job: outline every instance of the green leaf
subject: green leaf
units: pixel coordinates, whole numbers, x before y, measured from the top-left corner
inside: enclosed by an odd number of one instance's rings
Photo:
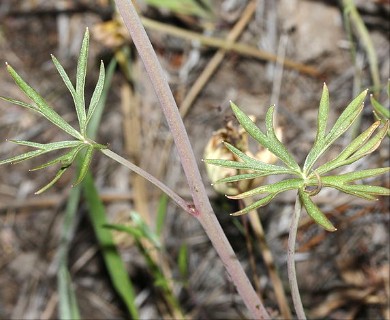
[[[249,134],[264,147],[266,148],[286,164],[292,171],[300,172],[300,168],[296,162],[286,149],[280,142],[277,138],[272,127],[272,123],[273,107],[271,107],[267,113],[268,120],[267,123],[267,132],[268,136],[264,134],[246,114],[231,101],[231,107],[236,117],[240,123],[245,130]]]
[[[47,190],[55,184],[61,177],[69,167],[70,166],[65,166],[67,167],[61,167],[58,171],[55,177],[47,184],[35,193],[37,195],[42,193]]]
[[[72,140],[67,141],[63,141],[48,143],[45,144],[28,141],[20,140],[13,140],[13,139],[8,141],[21,145],[28,146],[44,150],[51,151],[67,148],[72,148],[77,146],[82,142],[78,141]]]
[[[258,209],[258,208],[266,205],[278,194],[271,194],[257,201],[246,207],[245,208],[238,211],[230,214],[232,216],[239,216],[250,212],[250,211]]]
[[[317,133],[313,148],[316,144],[321,142],[324,138],[326,134],[326,130],[329,112],[329,94],[328,89],[325,83],[324,82],[323,89],[323,90],[320,102],[318,114],[317,119]]]
[[[103,91],[104,85],[105,75],[105,71],[103,61],[101,61],[100,67],[99,78],[92,96],[88,110],[86,121],[87,126],[95,110],[98,105]]]
[[[280,142],[275,133],[273,120],[274,118],[274,111],[275,107],[271,106],[268,110],[266,116],[266,125],[268,141],[268,145],[267,148],[280,159],[290,168],[299,173],[301,172],[300,168],[298,164],[295,160],[290,154],[286,147]]]
[[[269,164],[256,159],[249,156],[239,150],[232,145],[224,141],[224,145],[234,154],[246,163],[246,164],[251,165],[259,169],[263,169],[265,171],[274,172],[295,174],[295,172],[288,168],[280,166]]]
[[[33,112],[37,112],[42,115],[43,115],[41,111],[35,106],[31,104],[26,103],[22,101],[14,99],[1,96],[0,95],[0,99],[1,99],[15,105],[19,105],[19,106],[35,111]]]
[[[50,152],[47,150],[35,150],[33,151],[32,151],[19,155],[6,159],[0,161],[0,165],[11,163],[15,164],[25,160],[27,160],[45,153]]]
[[[375,99],[372,94],[370,96],[370,100],[373,107],[375,111],[380,117],[382,119],[389,120],[390,118],[390,109],[388,109],[386,108]]]
[[[116,224],[106,224],[102,227],[117,231],[124,232],[134,237],[134,238],[139,240],[140,239],[145,236],[144,235],[143,232],[137,227],[130,226],[126,225]]]
[[[160,197],[158,205],[156,221],[156,236],[157,234],[160,238],[162,235],[163,229],[165,225],[165,218],[167,213],[168,199],[169,199],[167,195],[163,193]]]
[[[380,125],[380,121],[378,121],[373,124],[350,143],[337,157],[321,166],[315,170],[320,176],[325,173],[335,169],[352,163],[367,155],[377,149],[388,131],[389,125],[388,123],[379,130],[376,135],[372,139],[371,137],[373,133],[378,127]]]
[[[238,182],[236,181],[255,179],[260,177],[264,177],[272,174],[276,174],[278,173],[270,172],[259,172],[255,173],[251,173],[241,174],[230,176],[220,179],[213,183],[213,185],[216,184],[225,183]]]
[[[86,133],[86,119],[85,100],[84,96],[85,80],[86,76],[88,55],[89,39],[89,31],[87,27],[84,36],[81,48],[77,66],[76,83],[76,91],[77,103],[75,103],[76,111],[80,127],[81,134],[84,136]]]
[[[78,185],[84,178],[89,169],[89,168],[92,158],[94,150],[95,149],[93,145],[91,145],[87,147],[87,149],[84,156],[83,154],[82,162],[80,168],[79,175],[76,181],[73,185],[74,186]]]
[[[327,141],[326,145],[330,145],[347,130],[356,119],[362,111],[363,107],[364,100],[367,94],[368,90],[365,90],[350,103],[342,113],[326,137],[326,141]]]
[[[299,193],[299,197],[302,204],[305,208],[310,217],[317,223],[327,230],[333,232],[337,230],[325,215],[315,204],[311,199],[308,193],[307,193],[301,188],[299,188],[298,193]]]
[[[75,129],[71,126],[49,106],[43,98],[30,86],[26,83],[10,65],[7,65],[7,69],[10,74],[14,80],[19,87],[37,106],[40,113],[47,119],[55,125],[72,136],[80,140],[84,137]]]
[[[320,156],[328,149],[330,145],[346,131],[352,124],[356,119],[361,112],[363,108],[363,102],[367,94],[367,90],[365,90],[350,103],[342,113],[328,134],[324,138],[323,140],[316,141],[316,143],[310,151],[306,158],[303,168],[303,172],[308,173],[311,169]]]
[[[51,55],[52,60],[63,81],[70,92],[73,98],[74,103],[76,104],[77,102],[77,98],[76,91],[69,77],[64,69],[57,59],[54,55]]]
[[[321,177],[321,180],[324,185],[330,184],[328,185],[344,184],[350,182],[367,178],[370,178],[390,172],[390,167],[386,167],[382,168],[378,168],[362,170],[347,173],[338,175],[336,176],[325,176]]]
[[[272,184],[261,186],[237,195],[227,196],[230,199],[241,199],[258,194],[262,194],[266,193],[277,194],[286,191],[301,188],[304,184],[304,180],[299,178],[295,178],[291,179],[288,179],[277,182]]]
[[[101,201],[93,180],[92,175],[88,172],[82,184],[85,197],[89,208],[88,213],[96,235],[102,255],[114,288],[119,295],[126,306],[132,319],[139,319],[140,317],[135,301],[135,291],[132,283],[123,261],[120,256],[113,240],[111,231],[101,227],[108,223],[104,206]]]
[[[65,154],[39,166],[32,169],[30,169],[30,171],[34,171],[42,169],[55,164],[60,163],[62,167],[66,167],[71,165],[74,161],[77,155],[86,145],[82,143],[79,143],[79,145],[70,151]]]
[[[269,172],[262,168],[257,168],[259,167],[253,164],[248,164],[243,162],[239,162],[230,160],[212,159],[204,159],[203,161],[208,164],[216,165],[218,166],[244,170],[252,170],[266,173]]]

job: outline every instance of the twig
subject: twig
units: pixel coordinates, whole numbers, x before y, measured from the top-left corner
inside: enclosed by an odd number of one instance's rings
[[[203,35],[159,22],[143,17],[142,22],[146,27],[154,30],[163,31],[175,36],[186,39],[199,41],[201,44],[216,48],[239,53],[248,56],[272,62],[280,62],[279,57],[267,52],[260,50],[255,47],[246,44],[236,43],[222,39]],[[316,68],[287,59],[282,62],[286,68],[294,69],[310,76],[317,77],[321,75],[321,74]]]

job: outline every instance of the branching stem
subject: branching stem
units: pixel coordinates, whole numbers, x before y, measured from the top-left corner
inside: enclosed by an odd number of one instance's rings
[[[193,210],[191,210],[191,206],[175,192],[159,180],[141,168],[132,163],[109,149],[101,149],[100,151],[107,156],[141,176],[153,184],[161,190],[173,200],[176,204],[187,212],[193,215]]]
[[[287,257],[288,275],[294,307],[299,320],[306,320],[306,316],[303,307],[300,294],[298,287],[295,265],[295,249],[297,232],[302,206],[298,193],[297,193],[294,211],[293,216],[291,222],[288,241],[288,253]]]

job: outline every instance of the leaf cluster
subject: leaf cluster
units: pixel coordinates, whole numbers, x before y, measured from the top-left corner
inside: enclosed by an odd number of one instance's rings
[[[74,184],[76,185],[82,181],[89,168],[93,153],[97,149],[102,149],[106,147],[95,142],[87,137],[87,128],[101,97],[104,85],[105,73],[103,62],[101,62],[98,80],[87,110],[84,95],[89,43],[89,32],[86,28],[81,48],[77,66],[76,85],[73,85],[66,72],[55,56],[52,55],[52,61],[73,98],[80,130],[75,129],[67,122],[46,102],[44,98],[27,83],[22,78],[11,66],[7,64],[7,70],[17,85],[22,91],[33,103],[27,103],[7,97],[0,97],[2,99],[13,104],[29,109],[40,114],[56,126],[77,140],[55,142],[44,144],[29,141],[17,140],[9,140],[14,143],[34,148],[35,150],[0,161],[0,165],[10,163],[17,163],[57,150],[67,149],[68,151],[60,156],[31,170],[37,170],[45,168],[49,166],[59,164],[60,168],[54,178],[46,185],[35,193],[40,194],[57,182],[64,173],[72,164],[80,152],[83,152],[83,160],[79,171],[79,175]]]
[[[358,95],[344,110],[331,129],[327,132],[327,126],[329,111],[329,91],[324,83],[317,119],[317,131],[314,143],[301,168],[297,162],[280,140],[276,136],[273,120],[274,106],[270,107],[267,112],[265,121],[266,131],[264,132],[237,106],[231,102],[231,108],[242,127],[260,144],[280,159],[283,165],[271,165],[250,157],[228,143],[224,145],[238,157],[239,161],[232,161],[217,159],[204,159],[206,163],[224,167],[247,170],[251,170],[251,173],[241,174],[221,179],[216,183],[224,183],[238,181],[245,179],[253,179],[260,176],[281,175],[294,176],[271,184],[263,185],[235,196],[228,196],[233,199],[242,199],[250,196],[261,195],[261,199],[256,201],[243,209],[231,214],[235,216],[247,213],[267,204],[282,192],[290,190],[297,190],[302,204],[310,216],[319,224],[328,231],[335,231],[336,229],[311,199],[324,187],[334,188],[345,193],[369,200],[373,200],[382,195],[389,196],[390,192],[388,188],[372,185],[356,184],[355,181],[380,175],[389,172],[390,167],[355,171],[339,175],[328,174],[333,170],[353,163],[376,150],[385,136],[389,129],[389,121],[378,121],[374,123],[357,137],[341,152],[333,159],[313,169],[316,163],[327,150],[354,122],[362,111],[364,100],[367,94],[367,90]]]

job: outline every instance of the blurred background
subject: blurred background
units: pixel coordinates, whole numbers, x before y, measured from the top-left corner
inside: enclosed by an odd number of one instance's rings
[[[301,164],[315,139],[316,116],[323,83],[329,87],[331,108],[329,121],[333,123],[353,97],[368,87],[378,101],[388,107],[387,82],[390,76],[389,52],[390,4],[388,0],[350,1],[280,0],[276,1],[215,0],[156,1],[138,0],[135,4],[165,72],[182,115],[211,200],[218,218],[247,273],[273,317],[281,319],[290,318],[292,305],[289,294],[286,266],[287,235],[295,194],[284,193],[258,212],[262,225],[260,229],[246,217],[230,217],[242,204],[226,198],[211,187],[203,162],[204,151],[216,130],[238,130],[228,104],[231,99],[262,126],[268,106],[275,104],[283,141]],[[54,319],[66,315],[88,319],[138,318],[147,319],[246,319],[249,315],[203,230],[197,222],[165,198],[154,186],[101,154],[95,154],[91,168],[92,175],[79,187],[71,188],[76,168],[72,168],[48,191],[40,195],[33,194],[54,177],[58,168],[28,171],[42,163],[40,159],[0,167],[0,319]],[[106,64],[107,84],[104,95],[105,106],[96,140],[153,174],[186,199],[191,200],[178,157],[149,79],[113,2],[108,0],[1,0],[0,8],[0,95],[27,101],[6,71],[6,61],[69,122],[76,127],[77,121],[72,99],[51,61],[50,55],[54,53],[74,82],[81,41],[87,26],[91,34],[86,85],[86,100],[90,99],[98,77],[100,59]],[[325,189],[314,199],[339,230],[334,233],[325,232],[304,214],[298,234],[297,259],[298,281],[308,317],[318,319],[390,319],[389,200],[382,198],[375,202],[357,200],[349,196]],[[46,143],[69,138],[39,115],[0,100],[0,160],[24,152],[29,149],[9,142],[5,139],[20,139]],[[330,159],[375,120],[368,98],[359,124],[348,131],[326,155]],[[358,163],[352,170],[389,165],[389,139],[385,138],[380,148],[368,158]],[[389,187],[389,175],[376,180],[376,184]],[[259,148],[250,142],[253,155]],[[264,258],[265,253],[271,253],[272,259]]]

